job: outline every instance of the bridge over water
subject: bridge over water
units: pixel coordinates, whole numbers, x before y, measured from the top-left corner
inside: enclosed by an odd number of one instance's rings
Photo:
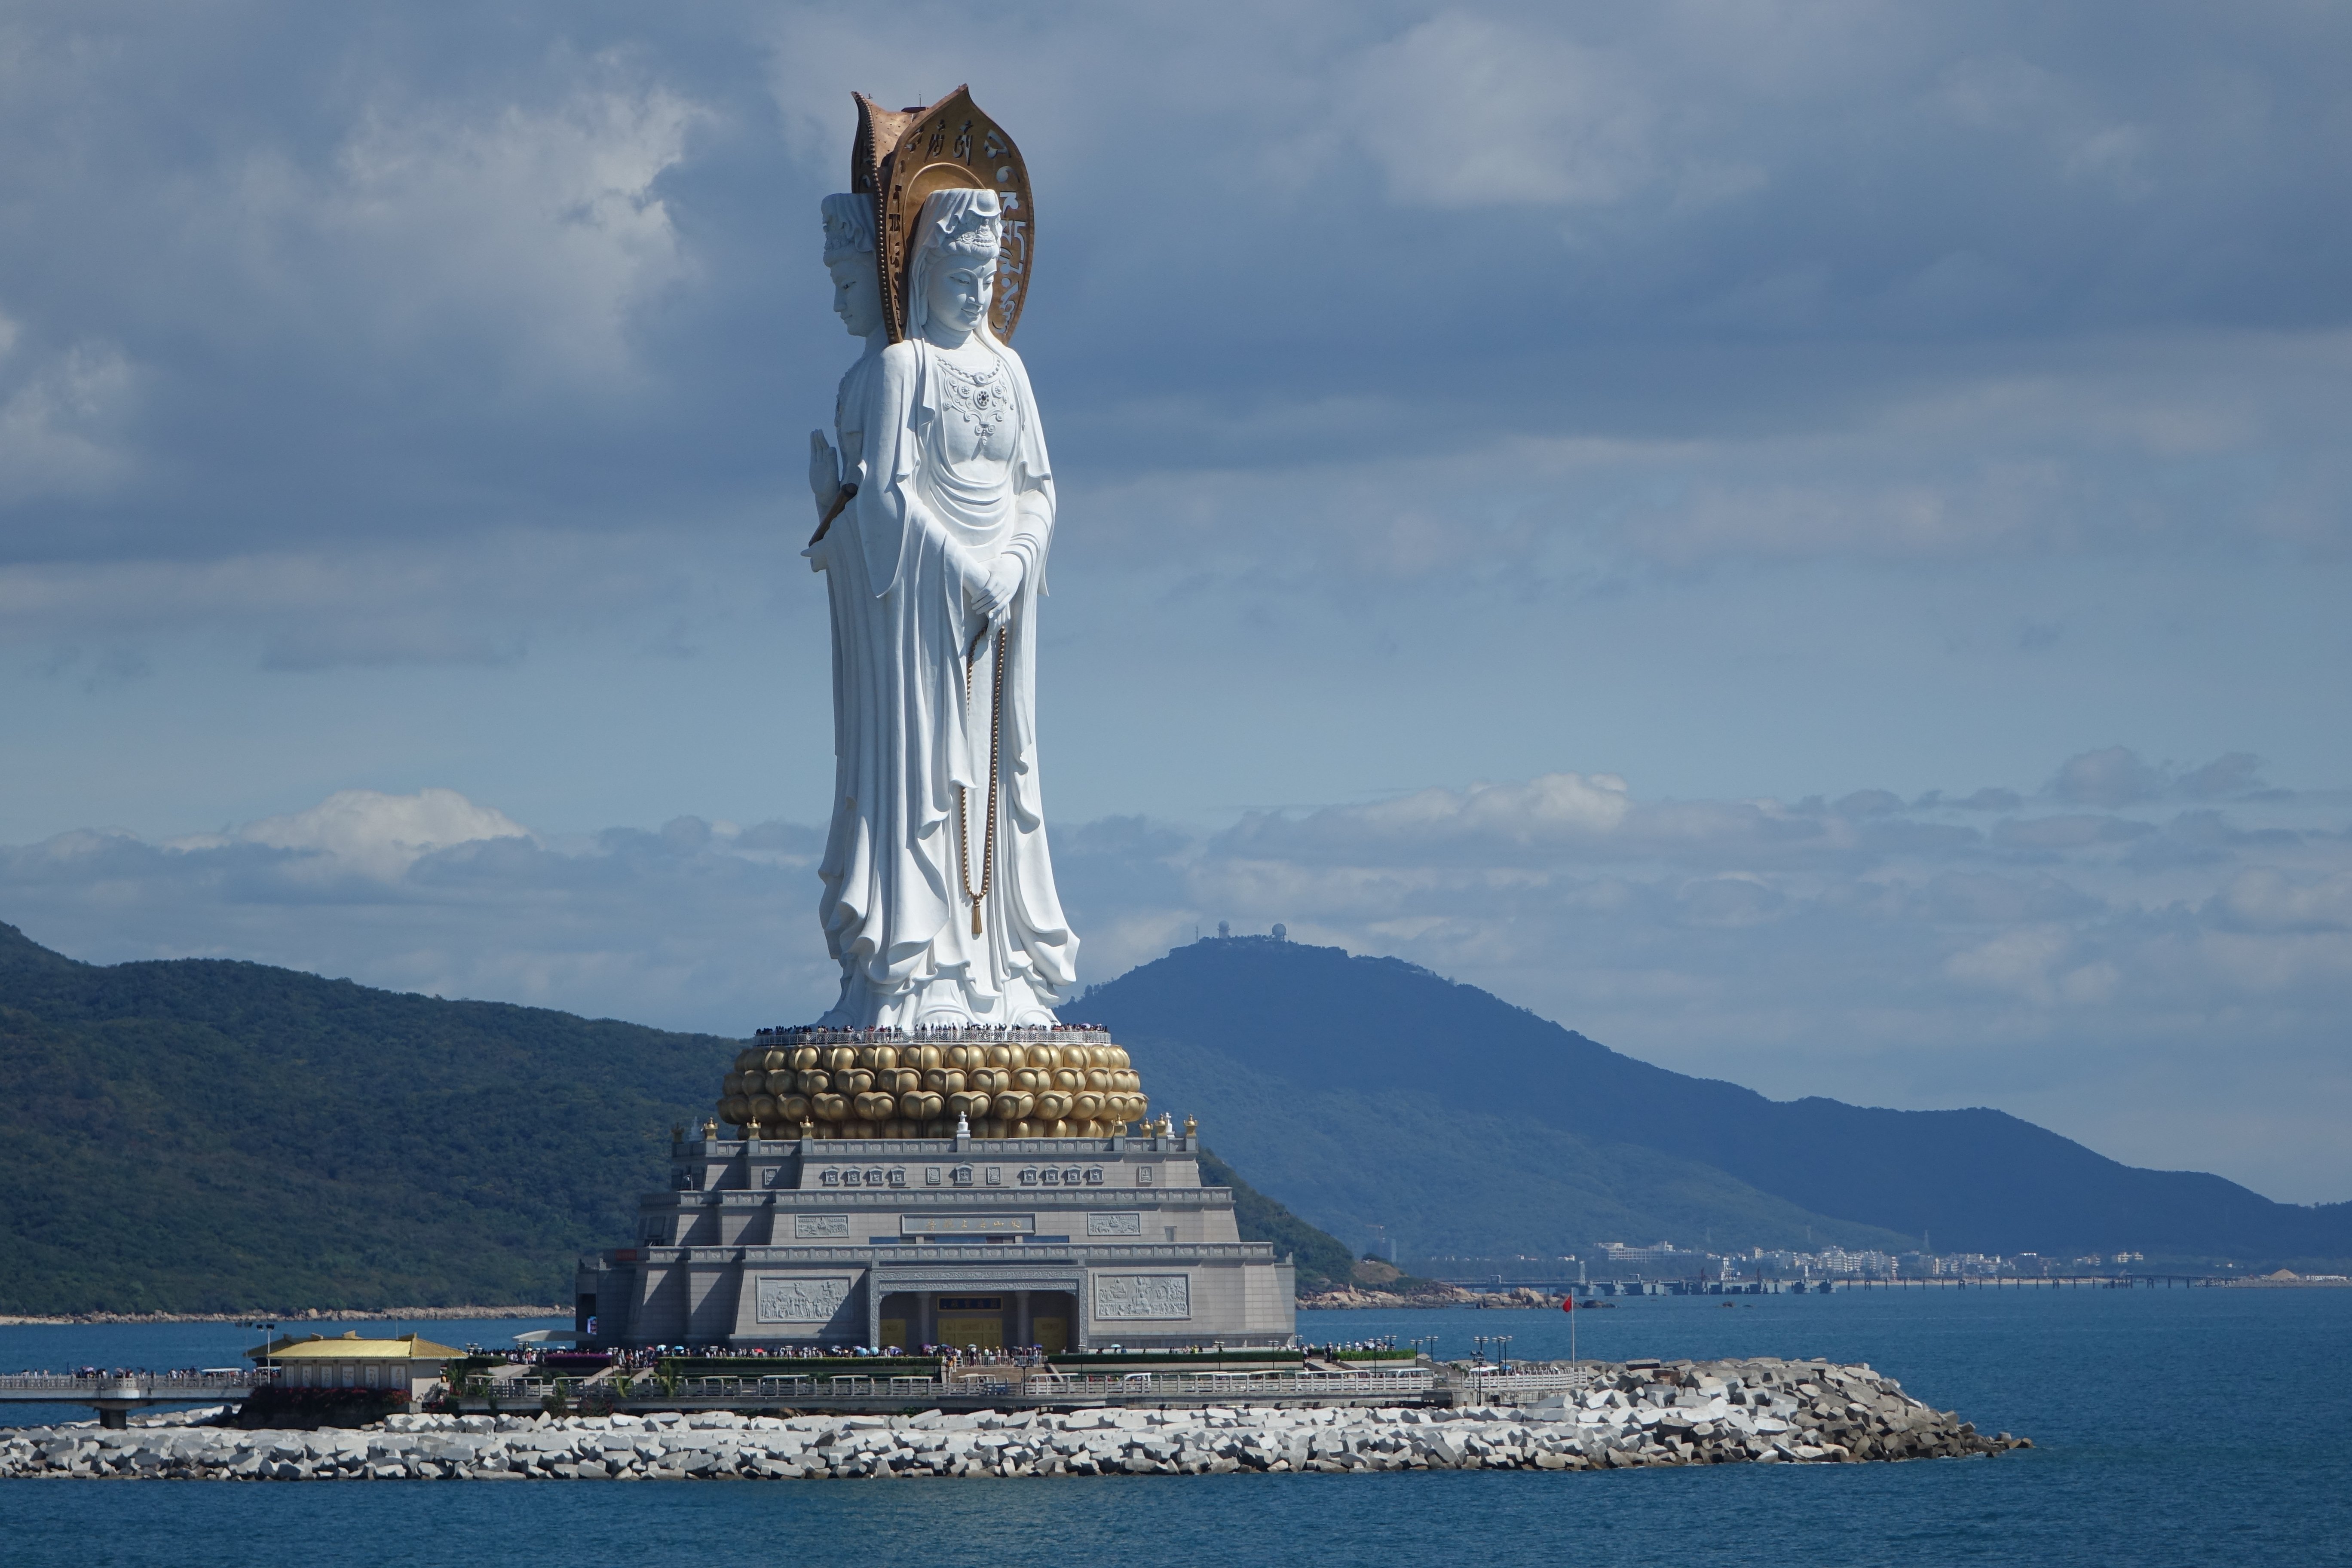
[[[97,1409],[102,1427],[126,1427],[129,1411],[158,1405],[242,1402],[252,1394],[261,1380],[251,1371],[204,1373],[110,1373],[95,1375],[69,1373],[33,1373],[0,1374],[0,1404],[77,1404]]]

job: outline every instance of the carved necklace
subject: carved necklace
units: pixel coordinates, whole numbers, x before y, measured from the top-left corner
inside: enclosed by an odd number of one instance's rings
[[[969,370],[940,355],[937,362],[944,373],[942,383],[946,403],[971,426],[983,446],[1010,411],[1012,401],[1002,364],[992,364],[982,373]]]

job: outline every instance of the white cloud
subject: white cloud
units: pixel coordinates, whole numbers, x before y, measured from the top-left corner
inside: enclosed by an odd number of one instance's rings
[[[1945,971],[1956,979],[2016,994],[2036,1003],[2048,1004],[2057,999],[2058,987],[2053,984],[2052,970],[2064,960],[2074,946],[2071,933],[2063,929],[2032,927],[2007,931],[1981,944],[1952,954],[1945,963]]]
[[[499,838],[529,837],[528,831],[497,810],[475,805],[455,791],[430,787],[412,795],[393,795],[368,790],[345,790],[300,813],[262,819],[221,835],[197,836],[167,842],[164,847],[184,853],[243,844],[308,852],[320,858],[300,868],[297,875],[361,875],[384,881],[397,881],[424,857],[453,847]]]
[[[2340,450],[2352,447],[2352,335],[2327,332],[2290,343],[2264,332],[2078,344],[2061,363],[1954,365],[1883,395],[1749,428],[1606,433],[1626,418],[1600,397],[1572,410],[1547,410],[1557,429],[1530,432],[1512,414],[1464,419],[1465,427],[1330,451],[1329,431],[1389,432],[1462,412],[1374,384],[1346,402],[1268,411],[1233,399],[1148,409],[1171,447],[1247,458],[1153,467],[1127,475],[1076,474],[1070,493],[1099,534],[1095,559],[1122,571],[1183,572],[1247,591],[1262,585],[1407,606],[1434,585],[1577,592],[1598,581],[1652,582],[1718,570],[1846,562],[1896,574],[1988,563],[2023,571],[2065,558],[2156,565],[2198,558],[2238,563],[2269,546],[2321,567],[2352,555],[2352,512],[2343,508]],[[1808,374],[1801,358],[1758,348],[1734,373],[1769,401],[1770,378]],[[1634,367],[1579,367],[1601,381]]]
[[[247,254],[252,279],[309,313],[314,329],[373,356],[401,362],[426,353],[476,357],[459,344],[492,352],[505,375],[566,387],[629,377],[637,368],[631,343],[632,313],[660,291],[691,276],[691,264],[656,183],[685,157],[688,137],[711,111],[658,85],[607,85],[593,79],[625,74],[620,61],[591,62],[584,80],[554,104],[417,102],[396,98],[369,104],[322,167],[314,171],[272,149],[257,149],[234,177],[234,198],[210,214],[221,243]]]
[[[1655,110],[1635,58],[1477,16],[1449,10],[1369,49],[1342,68],[1338,111],[1341,121],[1382,166],[1394,200],[1413,207],[1569,206],[1612,203],[1656,177]]]
[[[2105,116],[2084,85],[2009,53],[1973,56],[1956,62],[1945,71],[1935,99],[1961,124],[1994,138],[2021,140],[2070,176],[2103,184],[2116,195],[2137,198],[2155,189],[2146,167],[2154,137],[2151,125]]]
[[[2230,921],[2246,930],[2268,931],[2352,931],[2352,872],[2343,872],[2309,880],[2298,880],[2277,868],[2252,868],[2238,874],[2219,895],[2217,910]]]
[[[727,572],[715,561],[681,552],[676,536],[656,531],[591,533],[548,528],[488,529],[459,543],[436,547],[396,539],[371,548],[266,551],[212,558],[0,563],[0,643],[75,647],[81,638],[106,637],[139,644],[155,637],[205,635],[245,650],[264,668],[283,671],[397,664],[501,665],[519,659],[535,632],[592,628],[609,637],[615,623],[635,622],[634,639],[650,645],[661,621],[741,613],[764,602],[765,588],[755,571]],[[784,558],[778,543],[752,539],[747,553],[765,554],[769,568]]]
[[[0,315],[0,508],[29,502],[100,498],[130,478],[138,461],[122,434],[139,386],[135,369],[119,348],[98,342],[80,342],[29,366],[9,363],[20,331],[16,323]]]
[[[1319,845],[1343,845],[1357,854],[1378,854],[1373,846],[1392,846],[1417,860],[1441,845],[1458,845],[1480,862],[1498,856],[1507,859],[1537,844],[1554,844],[1610,833],[1623,821],[1629,807],[1624,781],[1612,775],[1562,773],[1539,778],[1522,784],[1477,784],[1462,791],[1433,789],[1374,805],[1327,807],[1299,821],[1262,817],[1247,819],[1221,842],[1226,852],[1239,858],[1269,853],[1312,857]]]

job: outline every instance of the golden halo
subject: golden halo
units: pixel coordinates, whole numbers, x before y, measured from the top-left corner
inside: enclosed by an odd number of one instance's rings
[[[996,121],[974,104],[966,87],[961,87],[929,108],[893,111],[882,109],[863,94],[856,94],[860,121],[852,157],[852,190],[873,195],[876,204],[877,258],[890,341],[904,341],[912,229],[926,197],[937,190],[961,188],[995,190],[1004,209],[998,268],[989,314],[991,329],[1001,341],[1011,341],[1025,302],[1033,264],[1034,216],[1028,171],[1016,144]]]

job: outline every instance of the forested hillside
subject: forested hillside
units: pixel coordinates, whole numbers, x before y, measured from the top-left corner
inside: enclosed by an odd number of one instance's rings
[[[2058,1255],[2129,1249],[2170,1258],[2308,1262],[2352,1256],[2352,1203],[2307,1207],[2278,1204],[2214,1174],[2131,1168],[2042,1128],[1992,1109],[1895,1111],[1818,1098],[1778,1102],[1733,1083],[1686,1077],[1625,1056],[1487,994],[1401,962],[1263,938],[1226,938],[1192,943],[1089,992],[1077,1011],[1110,1025],[1142,1066],[1157,1103],[1199,1115],[1207,1137],[1305,1215],[1352,1242],[1383,1224],[1413,1258],[1455,1249],[1507,1254],[1574,1250],[1599,1239],[1779,1247],[1822,1241],[1916,1247],[1926,1231],[1938,1249]]]
[[[326,1309],[569,1301],[574,1253],[627,1238],[638,1194],[662,1185],[670,1127],[702,1116],[739,1043],[537,1009],[395,994],[254,963],[193,960],[95,966],[68,960],[0,924],[0,1313]],[[1244,1235],[1297,1252],[1303,1280],[1343,1248],[1255,1192],[1243,1201]]]

